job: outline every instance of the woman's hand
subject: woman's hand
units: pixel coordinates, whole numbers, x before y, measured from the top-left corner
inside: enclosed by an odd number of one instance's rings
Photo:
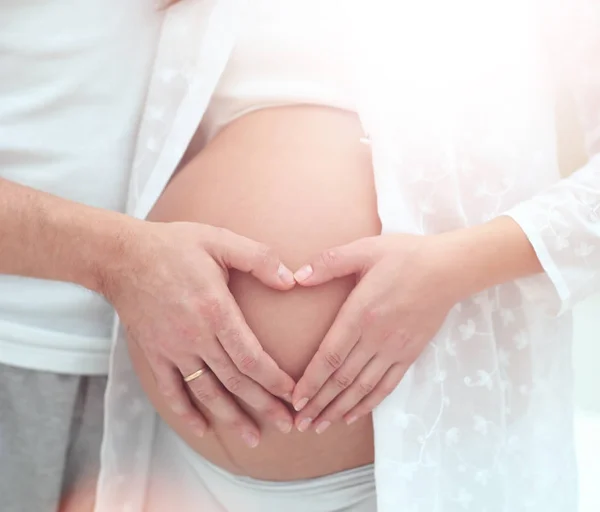
[[[158,223],[134,221],[131,231],[125,238],[122,260],[115,262],[106,274],[102,291],[115,306],[130,341],[138,345],[147,359],[164,400],[200,436],[208,427],[206,420],[190,400],[190,396],[206,407],[220,421],[239,432],[246,444],[252,447],[258,444],[260,433],[257,426],[231,396],[236,395],[284,432],[290,432],[294,419],[281,399],[290,400],[294,382],[263,349],[247,324],[227,285],[229,268],[250,273],[266,285],[279,290],[290,290],[295,284],[293,275],[268,247],[223,229],[194,223]],[[186,384],[183,379],[203,368],[208,370]]]
[[[300,412],[294,421],[300,431],[306,431],[312,423],[320,434],[332,423],[342,418],[349,424],[369,413],[389,394],[395,389],[407,370],[438,331],[449,311],[461,297],[462,291],[460,281],[449,264],[450,251],[445,252],[444,236],[423,236],[395,234],[362,239],[351,244],[326,251],[313,261],[296,272],[295,279],[303,286],[315,286],[339,277],[356,274],[358,283],[339,312],[336,319],[294,390],[293,403],[296,410]]]

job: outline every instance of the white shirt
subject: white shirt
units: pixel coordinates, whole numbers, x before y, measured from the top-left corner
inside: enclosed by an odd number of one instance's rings
[[[253,0],[252,8],[236,40],[236,44],[203,117],[198,136],[206,143],[220,130],[234,120],[250,112],[270,107],[294,104],[322,105],[356,112],[356,92],[353,87],[352,56],[347,52],[348,39],[353,37],[354,28],[349,24],[340,24],[336,33],[332,34],[331,18],[338,16],[337,4],[330,2],[319,2],[320,15],[316,18],[310,3],[316,0],[276,2],[272,0]],[[345,5],[346,10],[360,0],[348,0]]]
[[[7,0],[0,3],[0,177],[45,191],[67,199],[110,210],[124,211],[136,136],[162,17],[156,10],[153,0]],[[101,374],[107,372],[111,332],[114,314],[110,305],[99,296],[81,287],[71,284],[12,276],[0,276],[0,362],[27,368],[74,374]]]
[[[445,324],[396,389],[374,412],[376,481],[379,512],[576,512],[577,493],[572,422],[571,318],[568,309],[600,287],[600,8],[598,0],[477,0],[402,2],[378,0],[363,3],[364,11],[356,21],[356,40],[349,41],[349,51],[356,52],[357,77],[362,77],[359,110],[366,132],[371,135],[378,207],[384,231],[431,234],[478,224],[505,213],[512,216],[528,235],[546,273],[495,287],[454,306]],[[167,16],[140,135],[128,211],[141,219],[146,216],[176,167],[202,117],[246,18],[243,0],[186,1],[172,9]],[[116,331],[107,399],[107,423],[96,512],[137,512],[144,509],[144,493],[152,450],[156,413],[145,397],[131,367],[122,331]],[[578,102],[590,157],[589,162],[568,179],[560,179],[556,154],[553,77],[558,74],[569,79]]]

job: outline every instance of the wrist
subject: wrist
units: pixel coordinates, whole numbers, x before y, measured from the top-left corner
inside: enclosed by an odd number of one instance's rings
[[[465,260],[468,255],[468,251],[465,236],[456,232],[425,236],[420,252],[417,256],[418,260],[424,263],[424,271],[437,297],[446,302],[454,304],[463,300],[472,294],[471,289],[474,285],[466,282],[464,273],[465,269]]]
[[[539,273],[543,271],[536,254],[527,237],[518,224],[511,217],[501,216],[486,223],[452,232],[437,235],[446,257],[446,271],[452,276],[458,293],[463,299],[492,287],[527,276]]]
[[[107,295],[111,284],[125,269],[133,258],[138,226],[143,222],[120,213],[92,208],[84,207],[75,218],[70,220],[59,216],[50,220],[55,230],[63,234],[67,243],[63,244],[63,251],[67,251],[62,259],[62,271],[58,269],[59,279],[76,283],[102,295]]]
[[[26,277],[75,283],[102,294],[104,283],[112,268],[121,264],[128,254],[133,241],[131,234],[143,222],[119,213],[96,208],[62,198],[0,178],[0,274],[17,275]]]
[[[135,275],[139,270],[142,259],[141,238],[145,222],[122,214],[115,214],[108,212],[109,214],[100,219],[92,232],[92,242],[89,247],[90,251],[87,255],[83,252],[82,257],[87,258],[87,262],[84,266],[83,278],[87,281],[81,284],[105,297],[110,301],[123,281]]]

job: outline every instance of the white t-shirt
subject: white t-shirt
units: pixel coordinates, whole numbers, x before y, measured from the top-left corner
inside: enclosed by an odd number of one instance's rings
[[[82,203],[111,210],[124,211],[132,157],[162,16],[153,0],[3,0],[0,4],[0,177]],[[109,304],[96,294],[73,284],[2,275],[0,279],[0,362],[21,367],[73,374],[101,374],[107,372],[113,313]]]

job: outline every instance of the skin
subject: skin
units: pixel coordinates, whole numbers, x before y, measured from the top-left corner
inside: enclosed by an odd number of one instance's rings
[[[200,357],[215,364],[217,377],[226,385],[238,382],[243,384],[227,391],[220,387],[220,399],[211,402],[208,409],[226,423],[235,425],[250,447],[257,443],[256,425],[231,397],[232,391],[259,411],[270,410],[269,417],[275,424],[290,423],[293,418],[283,402],[293,391],[294,381],[265,353],[247,325],[227,287],[229,269],[233,268],[252,275],[266,286],[283,291],[294,287],[293,276],[270,248],[220,228],[190,223],[154,223],[68,201],[0,178],[0,273],[72,282],[104,295],[114,306],[131,340],[138,345],[147,357],[160,391],[172,408],[199,436],[208,428],[205,417],[192,404],[188,390],[195,392],[197,388],[184,386],[182,376],[194,372],[203,364]]]
[[[275,246],[302,285],[281,295],[263,288],[245,276],[232,276],[229,288],[266,351],[298,382],[293,396],[298,410],[303,397],[313,398],[295,418],[298,435],[283,436],[261,427],[261,446],[251,453],[239,446],[219,421],[209,420],[214,430],[200,441],[191,437],[174,418],[168,416],[144,374],[143,359],[134,353],[132,357],[148,396],[166,421],[202,456],[231,471],[267,479],[293,479],[316,476],[321,471],[337,471],[359,463],[345,455],[342,447],[352,438],[353,454],[371,440],[364,425],[371,411],[396,387],[403,375],[437,331],[453,304],[478,291],[513,278],[512,273],[525,260],[534,264],[522,272],[540,271],[535,255],[524,234],[510,218],[501,218],[483,226],[435,236],[391,235],[375,236],[381,229],[370,212],[375,211],[373,184],[364,178],[372,175],[369,152],[358,142],[362,132],[356,119],[325,108],[268,108],[232,122],[171,181],[150,217],[162,221],[190,220],[220,225]],[[344,428],[341,419],[363,429],[355,436]],[[322,250],[341,237],[351,241],[332,249]],[[343,297],[328,286],[349,284]],[[324,332],[312,327],[325,318]],[[309,255],[311,277],[302,264]],[[261,414],[249,410],[260,427]],[[202,376],[197,386],[209,385]],[[310,208],[306,208],[306,197],[311,197]],[[362,229],[371,234],[360,238]],[[301,295],[302,289],[315,295]]]
[[[182,222],[165,224],[132,219],[120,214],[84,206],[0,179],[0,273],[72,282],[102,294],[114,305],[130,338],[146,356],[161,395],[179,417],[200,437],[208,430],[207,418],[192,404],[206,395],[196,381],[185,387],[181,379],[206,364],[216,371],[210,381],[215,399],[207,406],[214,417],[236,428],[247,446],[256,446],[259,434],[255,423],[233,398],[233,394],[261,413],[281,431],[286,433],[292,420],[301,432],[312,426],[320,434],[340,418],[351,424],[372,411],[394,388],[437,331],[450,308],[461,299],[494,285],[543,271],[522,230],[510,218],[500,218],[481,226],[437,236],[388,235],[371,237],[325,251],[293,275],[269,247],[221,228]],[[354,274],[358,281],[297,385],[260,346],[227,287],[230,268],[250,274],[267,286],[285,292],[296,285],[311,287]],[[297,412],[294,418],[282,401],[292,401]]]
[[[419,238],[405,235],[390,235],[368,238],[352,244],[327,250],[295,272],[295,279],[302,286],[316,286],[349,275],[355,275],[360,283],[344,305],[322,344],[294,389],[292,400],[296,411],[295,425],[302,432],[313,426],[319,434],[342,417],[349,424],[372,411],[398,384],[407,370],[438,330],[451,307],[462,299],[493,286],[544,271],[527,238],[516,222],[507,217],[500,217],[482,225],[446,234]],[[175,4],[181,0],[165,0],[165,8]],[[449,249],[455,258],[447,257]]]
[[[288,267],[294,269],[332,245],[343,244],[382,232],[377,209],[370,149],[359,141],[364,134],[357,115],[345,111],[315,106],[292,106],[265,109],[247,114],[228,124],[206,145],[191,144],[185,161],[156,202],[148,218],[162,222],[195,222],[219,226],[273,247]],[[275,428],[265,423],[270,409],[256,410],[240,399],[240,404],[254,420],[261,441],[256,448],[249,450],[241,443],[237,429],[232,430],[203,407],[214,399],[213,391],[219,380],[210,372],[193,381],[199,401],[197,405],[210,424],[210,431],[199,439],[179,419],[170,414],[146,367],[143,353],[130,343],[131,360],[145,392],[163,419],[202,457],[231,472],[269,480],[293,480],[333,473],[373,462],[372,422],[369,416],[349,427],[340,421],[323,436]],[[315,287],[297,287],[282,293],[264,286],[247,273],[231,272],[228,281],[229,288],[247,323],[260,341],[262,348],[296,381],[303,373],[356,281],[352,276]]]
[[[461,299],[488,287],[543,271],[524,233],[513,220],[505,216],[479,226],[441,235],[418,237],[400,234],[371,237],[324,252],[294,274],[301,286],[315,286],[352,273],[360,279],[297,385],[263,350],[246,324],[226,285],[229,267],[248,272],[268,286],[282,291],[294,287],[289,270],[268,247],[219,228],[196,224],[148,222],[70,202],[39,191],[0,179],[0,273],[74,282],[105,295],[115,307],[132,340],[144,351],[163,395],[174,411],[200,436],[207,430],[207,421],[193,406],[180,378],[198,369],[202,355],[207,360],[224,359],[216,376],[256,410],[269,411],[269,419],[283,431],[293,419],[287,408],[274,397],[291,398],[297,411],[294,424],[304,431],[312,424],[321,432],[342,417],[349,422],[370,412],[393,389],[436,332],[450,308]],[[222,389],[220,400],[211,402],[212,414],[237,427],[249,446],[256,446],[258,433],[252,419]],[[211,332],[212,346],[200,345],[198,339]]]
[[[303,286],[317,286],[336,278],[353,275],[358,278],[358,285],[350,295],[294,390],[293,403],[298,414],[294,422],[299,430],[307,430],[311,425],[321,434],[333,423],[342,419],[351,424],[370,412],[394,390],[410,366],[419,356],[441,326],[450,309],[458,302],[490,287],[543,271],[533,248],[517,223],[509,217],[499,217],[483,225],[438,235],[420,236],[397,234],[365,238],[350,244],[325,251],[295,273],[295,278]]]

